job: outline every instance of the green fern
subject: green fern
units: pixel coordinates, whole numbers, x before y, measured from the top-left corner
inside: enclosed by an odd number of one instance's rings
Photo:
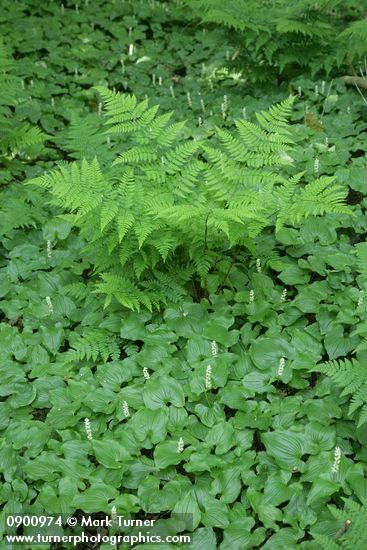
[[[109,359],[118,360],[120,355],[119,340],[114,336],[112,336],[103,329],[94,329],[81,336],[72,344],[70,349],[63,355],[63,359],[66,363],[82,361],[83,360],[91,360],[95,361],[100,358],[106,363]]]
[[[329,509],[339,526],[332,538],[323,534],[317,533],[315,529],[312,533],[315,541],[318,542],[323,550],[363,550],[366,548],[365,535],[365,527],[367,520],[367,501],[362,498],[362,506],[351,499],[344,498],[345,505],[343,511],[333,506],[328,506]]]
[[[312,370],[325,374],[331,378],[336,385],[342,389],[341,395],[344,396],[348,395],[351,396],[351,401],[348,415],[353,416],[356,411],[360,409],[359,414],[358,427],[367,421],[367,370],[365,366],[355,359],[350,360],[345,359],[337,361],[335,360],[326,362],[315,367]]]
[[[96,158],[62,165],[59,169],[30,182],[51,191],[54,204],[68,211],[67,217],[88,241],[96,273],[102,276],[95,290],[106,295],[106,306],[114,298],[127,308],[138,309],[142,306],[151,309],[163,303],[181,301],[186,292],[191,292],[192,278],[198,279],[205,295],[207,278],[223,256],[223,251],[235,246],[253,248],[254,238],[266,227],[276,225],[277,231],[286,223],[295,224],[310,215],[321,215],[327,212],[349,212],[343,203],[345,192],[330,178],[321,178],[305,186],[300,185],[301,175],[288,179],[287,173],[293,162],[287,152],[293,148],[292,129],[288,122],[295,97],[290,97],[281,103],[257,115],[258,124],[247,121],[236,121],[236,134],[217,128],[216,139],[202,143],[192,140],[180,141],[184,123],[171,123],[171,113],[160,115],[157,107],[150,108],[147,101],[138,103],[135,97],[97,88],[105,101],[106,113],[103,135],[122,136],[120,154],[108,165],[101,164]]]

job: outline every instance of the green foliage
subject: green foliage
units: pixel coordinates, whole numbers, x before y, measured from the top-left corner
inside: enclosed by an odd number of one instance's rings
[[[340,361],[331,361],[317,366],[317,370],[331,377],[334,383],[343,389],[341,396],[347,395],[351,397],[351,401],[348,414],[352,416],[355,411],[361,407],[360,415],[358,425],[367,422],[367,384],[366,369],[364,365],[355,360],[346,360]]]
[[[116,339],[116,337],[111,336],[103,330],[93,329],[74,342],[73,342],[69,349],[65,355],[65,362],[71,362],[80,361],[84,359],[90,360],[91,359],[95,361],[100,358],[106,363],[108,359],[117,360],[120,355],[120,348]]]
[[[26,101],[26,95],[22,86],[22,80],[14,74],[14,64],[5,46],[0,41],[0,71],[2,74],[0,92],[2,98],[0,112],[0,158],[1,162],[7,162],[8,158],[13,158],[17,155],[25,155],[32,146],[42,143],[49,137],[38,128],[29,124],[24,118],[17,113]]]
[[[193,15],[201,19],[203,23],[213,23],[226,26],[237,31],[243,52],[240,58],[252,72],[252,79],[265,80],[269,78],[269,68],[273,76],[284,73],[292,74],[292,70],[302,71],[309,70],[314,74],[321,70],[329,72],[333,68],[342,66],[346,67],[352,63],[363,62],[363,58],[366,54],[366,45],[367,34],[363,7],[353,0],[342,2],[338,0],[315,2],[311,0],[302,0],[293,4],[285,0],[267,0],[260,3],[256,0],[240,0],[224,3],[219,0],[186,0],[186,4],[192,8]]]
[[[234,247],[246,246],[253,249],[253,240],[265,227],[275,225],[278,232],[286,224],[297,224],[308,217],[330,213],[349,213],[349,208],[344,205],[345,189],[329,177],[320,177],[304,187],[299,185],[302,173],[287,178],[285,168],[293,162],[288,153],[293,143],[291,128],[287,122],[294,97],[257,114],[258,124],[242,120],[236,121],[236,135],[218,128],[216,132],[218,143],[212,142],[200,144],[194,140],[180,143],[179,134],[184,127],[184,123],[170,123],[171,113],[158,115],[158,106],[149,107],[146,100],[138,104],[135,97],[99,88],[106,105],[108,135],[131,134],[125,149],[104,172],[97,159],[63,166],[57,171],[30,182],[52,192],[54,204],[70,211],[69,221],[81,229],[81,235],[91,242],[90,250],[96,271],[103,274],[97,290],[107,295],[107,306],[113,296],[125,307],[138,310],[141,304],[149,309],[163,302],[179,302],[185,294],[184,288],[189,279],[199,278],[203,289],[207,289],[207,277],[214,269],[224,251],[230,254]],[[199,155],[205,155],[205,162]]]
[[[334,540],[322,534],[314,533],[314,538],[320,545],[323,550],[334,550],[342,548],[347,550],[362,549],[365,543],[365,527],[367,516],[367,509],[365,498],[362,506],[350,499],[344,499],[345,503],[344,509],[340,510],[334,507],[330,506],[330,510],[334,517],[341,525],[340,529],[334,535]]]
[[[329,547],[363,549],[366,501],[366,423],[360,420],[365,401],[366,328],[366,124],[362,97],[338,80],[297,78],[276,86],[260,85],[258,77],[278,74],[278,67],[245,63],[236,34],[222,26],[197,26],[180,0],[171,3],[92,0],[77,3],[1,0],[1,22],[15,62],[8,55],[4,71],[20,84],[17,104],[5,106],[7,122],[40,127],[48,141],[1,157],[3,187],[0,208],[0,322],[0,404],[1,520],[7,513],[104,517],[112,512],[156,520],[150,535],[192,535],[193,543],[160,543],[156,549],[211,550],[318,550]],[[319,42],[311,25],[291,37],[295,46]],[[58,191],[50,208],[47,188],[22,184],[24,180],[51,181]],[[207,254],[203,254],[203,217],[210,206],[219,216],[208,217]],[[343,5],[347,26],[360,18],[361,2],[351,14],[349,1]],[[273,24],[258,6],[249,16],[274,31]],[[112,299],[106,308],[98,291],[108,289],[126,303]],[[58,535],[80,534],[65,525],[57,530]],[[273,46],[290,44],[288,30]],[[326,23],[334,25],[340,13],[335,10]],[[350,413],[352,396],[362,402]],[[295,102],[283,100],[291,91],[298,96]],[[298,13],[305,2],[286,7]],[[24,544],[26,550],[41,550],[41,546]],[[24,535],[34,534],[34,528],[24,527]],[[318,2],[319,18],[326,3]],[[233,67],[240,60],[244,73]],[[107,535],[122,534],[111,527]]]

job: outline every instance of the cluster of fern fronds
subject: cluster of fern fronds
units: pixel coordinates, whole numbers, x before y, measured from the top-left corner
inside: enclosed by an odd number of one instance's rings
[[[288,122],[294,98],[290,98],[257,115],[257,124],[243,120],[236,121],[236,132],[232,133],[218,128],[214,139],[203,142],[182,139],[183,122],[171,122],[171,113],[159,114],[157,106],[150,107],[146,100],[139,103],[135,97],[114,92],[104,88],[97,88],[105,103],[106,118],[104,134],[119,143],[119,153],[112,162],[106,164],[111,145],[105,140],[106,156],[101,164],[97,158],[68,164],[31,182],[49,190],[54,204],[69,212],[67,216],[86,239],[95,270],[102,277],[95,290],[106,294],[107,305],[114,296],[122,305],[133,309],[159,307],[161,303],[178,302],[188,292],[193,282],[205,292],[208,273],[215,271],[217,264],[235,248],[254,250],[254,240],[265,227],[274,226],[278,232],[285,224],[298,224],[304,217],[332,212],[340,213],[349,211],[343,203],[345,190],[330,177],[320,177],[306,185],[302,183],[302,174],[293,169],[291,151],[293,146],[292,129]]]

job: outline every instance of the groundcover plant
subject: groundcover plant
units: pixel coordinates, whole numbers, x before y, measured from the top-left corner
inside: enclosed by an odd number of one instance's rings
[[[2,541],[9,549],[131,548],[111,538],[122,533],[115,521],[103,529],[93,525],[93,520],[120,515],[154,522],[148,532],[163,539],[152,547],[203,550],[366,549],[364,532],[367,513],[367,384],[366,380],[367,336],[366,102],[362,86],[346,88],[345,74],[365,80],[362,2],[304,2],[281,17],[284,2],[272,2],[277,17],[267,29],[269,5],[256,2],[256,20],[234,25],[229,11],[216,2],[104,1],[50,2],[2,0],[0,18],[6,37],[0,51],[1,85],[0,133],[1,213],[0,308],[0,393],[1,535],[33,535],[41,530],[36,526],[5,528],[7,514],[77,517],[78,526],[44,526],[41,534],[106,536],[99,542],[37,544]],[[192,535],[192,544],[164,541],[166,536]],[[304,55],[301,67],[292,56],[291,43]],[[137,535],[138,528],[130,525],[123,534]],[[242,12],[246,14],[247,2],[237,2]],[[133,547],[138,550],[149,545],[138,541]]]

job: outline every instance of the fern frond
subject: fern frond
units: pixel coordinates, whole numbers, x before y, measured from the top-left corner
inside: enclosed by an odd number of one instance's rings
[[[170,151],[166,153],[162,159],[162,163],[167,173],[174,174],[180,170],[188,161],[192,156],[199,148],[199,142],[188,142],[183,144],[179,145]]]
[[[105,156],[105,148],[104,146],[106,139],[100,132],[101,123],[99,119],[93,115],[85,116],[81,117],[74,114],[69,127],[61,136],[55,140],[63,149],[69,152],[69,156],[75,159],[81,160],[84,158],[90,161],[95,157],[100,157]]]
[[[346,192],[345,187],[336,183],[334,177],[323,176],[306,185],[299,193],[292,195],[291,201],[289,201],[291,188],[283,187],[279,192],[279,197],[281,204],[276,230],[279,231],[283,224],[286,218],[290,224],[296,224],[307,217],[312,216],[322,215],[326,213],[333,213],[352,214],[352,210],[345,204]]]
[[[106,294],[105,307],[110,303],[114,296],[120,304],[129,309],[139,311],[142,305],[151,311],[154,304],[156,307],[159,303],[159,296],[155,296],[147,293],[141,290],[131,281],[126,278],[111,273],[101,275],[102,282],[97,283],[95,293]]]
[[[116,337],[111,335],[102,329],[93,329],[81,336],[72,344],[70,349],[63,355],[63,358],[66,363],[75,362],[85,360],[91,360],[96,361],[99,357],[106,363],[108,359],[117,360],[120,355],[120,350],[119,343]]]
[[[351,402],[349,409],[349,414],[351,415],[360,407],[364,407],[367,402],[367,368],[355,359],[349,360],[346,359],[338,361],[334,360],[318,365],[313,370],[324,373],[331,378],[336,385],[342,389],[342,395],[352,395]],[[365,412],[361,418],[360,416],[358,425],[361,425],[365,417]]]
[[[320,533],[312,532],[315,541],[319,543],[324,550],[344,549],[345,550],[362,550],[365,546],[365,527],[367,519],[367,503],[365,499],[361,498],[362,505],[349,498],[342,498],[345,504],[343,510],[339,509],[334,506],[327,506],[337,522],[335,529],[334,537],[328,537]]]
[[[123,153],[115,160],[113,164],[128,163],[148,163],[153,162],[157,160],[157,153],[154,147],[150,146],[136,146]]]

